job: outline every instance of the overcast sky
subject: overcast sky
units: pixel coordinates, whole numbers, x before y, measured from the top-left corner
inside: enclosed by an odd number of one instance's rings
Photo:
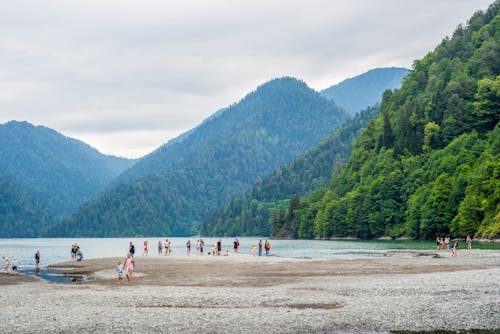
[[[493,0],[398,0],[296,1],[290,0],[164,1],[88,0],[68,1],[1,1],[0,8],[0,123],[15,119],[50,127],[66,135],[83,140],[104,153],[130,157],[139,157],[150,152],[170,139],[195,126],[212,113],[237,101],[260,84],[270,79],[286,75],[304,79],[313,89],[320,90],[376,67],[401,66],[410,68],[414,59],[421,58],[476,11],[485,9]]]

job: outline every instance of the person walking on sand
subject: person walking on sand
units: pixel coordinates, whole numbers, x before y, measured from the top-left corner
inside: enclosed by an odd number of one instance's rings
[[[263,248],[262,240],[259,240],[258,247],[258,256],[262,256],[262,246]]]
[[[189,239],[186,243],[186,255],[188,256],[190,255],[191,247],[191,243]]]
[[[163,244],[161,240],[158,242],[158,255],[162,255],[163,251]]]
[[[471,239],[470,234],[467,234],[466,240],[467,252],[467,254],[468,252],[469,254],[472,249],[472,237]]]
[[[148,242],[149,241],[145,240],[143,246],[143,254],[141,255],[145,256],[148,256]]]
[[[35,269],[37,270],[39,269],[40,259],[40,253],[38,249],[35,254]]]
[[[10,272],[9,271],[9,259],[5,256],[2,257],[4,261],[3,268],[6,273]]]
[[[118,283],[122,283],[121,282],[123,279],[124,270],[123,265],[121,260],[118,260],[117,263],[116,270],[118,278]]]
[[[132,258],[134,258],[135,252],[135,247],[132,241],[130,241],[129,244],[129,252]]]
[[[457,257],[457,252],[459,244],[458,240],[457,242],[456,240],[453,244],[453,241],[450,246],[452,254],[451,256],[453,257]]]
[[[132,256],[131,253],[128,253],[125,262],[126,272],[126,276],[129,284],[132,280],[132,275],[134,267],[134,261]]]
[[[266,240],[265,243],[265,248],[266,256],[269,256],[270,254],[270,244],[268,240]]]

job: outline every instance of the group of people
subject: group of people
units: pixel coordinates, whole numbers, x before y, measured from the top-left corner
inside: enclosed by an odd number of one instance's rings
[[[436,250],[447,250],[451,251],[451,256],[453,257],[457,257],[457,252],[459,245],[459,241],[457,240],[451,240],[450,237],[443,237],[437,236],[436,239]],[[467,250],[469,253],[472,249],[472,239],[469,234],[468,234],[465,241],[466,241]]]
[[[271,249],[270,243],[267,239],[263,245],[262,240],[259,240],[258,247],[258,256],[262,256],[262,249],[264,245],[264,248],[266,256],[269,256],[270,254],[270,247]],[[257,254],[257,247],[258,246],[254,245],[252,247],[252,252],[255,257]]]
[[[82,253],[80,248],[77,244],[73,244],[71,247],[71,260],[74,261],[82,261],[83,259],[83,253]]]
[[[125,259],[117,261],[116,270],[118,278],[118,282],[121,283],[125,276],[130,284],[132,277],[135,264],[134,258],[135,256],[135,246],[132,241],[130,241],[127,255]],[[211,248],[211,252],[206,253],[209,255],[216,256],[229,256],[229,249],[226,249],[226,253],[223,253],[223,248],[222,239],[219,239]],[[172,245],[170,239],[165,239],[165,242],[159,241],[158,244],[158,255],[170,255],[172,251]],[[269,242],[267,239],[263,244],[263,240],[259,240],[258,247],[258,255],[262,257],[264,248],[266,256],[269,256],[271,247]],[[202,239],[198,239],[196,243],[196,254],[202,256],[204,255],[205,241]],[[236,238],[233,242],[233,249],[234,253],[238,253],[240,248],[240,241]],[[143,256],[148,256],[149,250],[149,244],[146,239],[143,244]],[[191,252],[191,242],[189,239],[186,243],[186,255],[189,256]],[[257,246],[253,244],[252,251],[255,257],[257,254]],[[75,246],[79,248],[77,245],[72,245],[72,252]]]
[[[11,263],[7,256],[2,256],[3,262],[4,260],[3,266],[3,270],[7,273],[9,272],[9,268],[11,268],[13,272],[18,272],[18,268],[19,264],[18,263],[17,258],[14,258]]]
[[[7,274],[11,270],[17,273],[19,270],[19,263],[16,257],[15,256],[11,262],[7,256],[2,256],[3,262],[2,268]],[[39,250],[37,250],[34,255],[35,261],[35,270],[39,270],[40,258],[40,254]]]

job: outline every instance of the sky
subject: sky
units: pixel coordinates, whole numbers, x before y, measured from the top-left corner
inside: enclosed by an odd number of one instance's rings
[[[103,153],[132,158],[140,157],[196,125],[216,111],[238,101],[261,84],[273,78],[291,76],[304,80],[313,89],[322,90],[345,79],[378,67],[410,67],[415,59],[420,59],[476,11],[486,9],[493,0],[335,0],[207,0],[159,1],[98,0],[62,1],[17,0],[0,2],[0,124],[12,120],[23,120],[52,128],[68,136],[83,140]]]

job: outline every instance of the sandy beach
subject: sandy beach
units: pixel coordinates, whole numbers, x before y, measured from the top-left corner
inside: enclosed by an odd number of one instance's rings
[[[0,295],[2,299],[0,314],[0,332],[46,333],[50,332],[175,333],[321,333],[344,332],[387,332],[393,330],[429,330],[500,329],[500,251],[475,250],[470,254],[460,250],[457,258],[450,258],[448,252],[437,252],[441,257],[434,257],[435,252],[406,251],[389,253],[385,258],[350,260],[318,260],[236,255],[215,257],[190,255],[137,257],[133,282],[118,284],[114,268],[118,258],[97,259],[63,263],[51,266],[71,275],[84,275],[87,279],[81,283],[56,284],[21,275],[0,275]]]

